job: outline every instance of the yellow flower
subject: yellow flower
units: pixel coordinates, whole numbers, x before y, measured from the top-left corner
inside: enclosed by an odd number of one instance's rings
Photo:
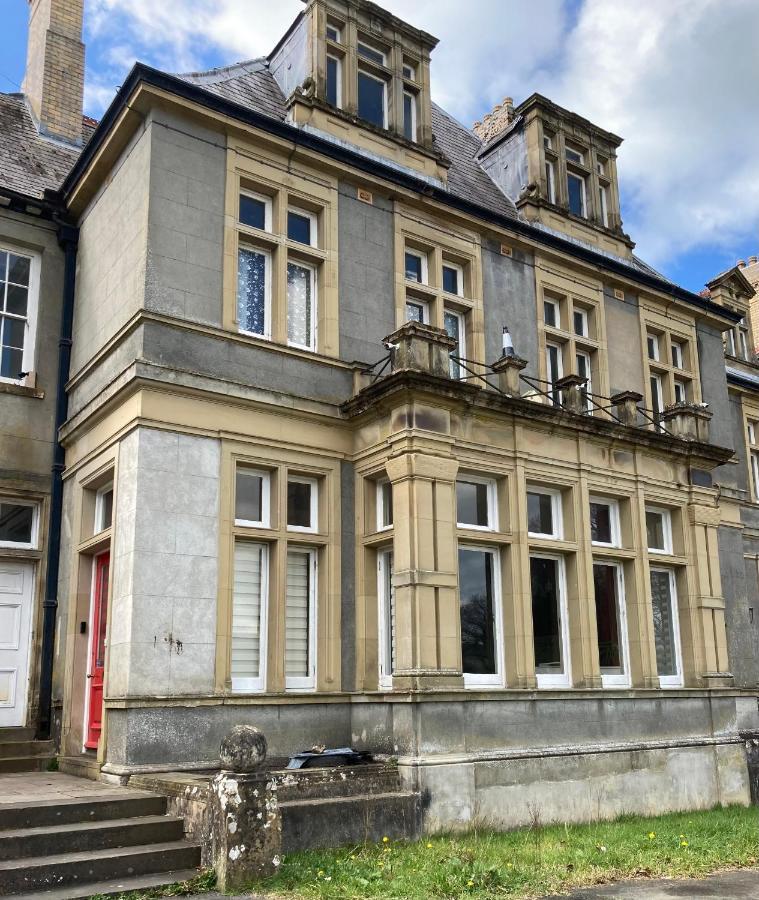
[[[686,840],[682,840],[680,844],[680,846],[684,848],[688,847],[688,843]]]
[[[468,884],[469,888],[470,887],[474,886],[474,881],[470,880],[469,880],[467,884]]]
[[[513,868],[513,864],[510,862],[509,862],[506,864],[509,869]]]
[[[654,832],[649,832],[648,835],[649,840],[654,840],[656,837],[656,833]]]
[[[433,845],[431,844],[433,843],[428,842],[426,845],[427,849],[431,849]]]
[[[384,853],[389,853],[391,852],[391,848],[387,847],[385,848],[384,849]]]
[[[317,876],[320,877],[324,875],[324,871],[320,869],[317,873]]]
[[[353,854],[351,854],[349,858],[352,860],[355,860],[355,855]]]
[[[382,839],[383,843],[388,843],[389,841],[389,837],[385,836]]]
[[[685,839],[685,835],[683,834],[682,834],[679,836],[681,840],[684,840]]]

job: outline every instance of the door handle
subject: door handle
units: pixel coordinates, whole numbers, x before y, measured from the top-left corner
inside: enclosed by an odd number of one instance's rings
[[[87,674],[86,677],[88,679],[92,679],[94,676],[94,674]]]

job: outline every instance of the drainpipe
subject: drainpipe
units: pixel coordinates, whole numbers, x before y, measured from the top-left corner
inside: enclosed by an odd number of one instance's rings
[[[59,344],[52,470],[45,587],[43,606],[38,726],[36,735],[41,739],[48,739],[51,735],[53,671],[55,644],[55,630],[58,601],[58,589],[63,491],[62,477],[65,466],[65,451],[59,440],[59,431],[67,419],[68,405],[66,386],[69,377],[73,324],[78,228],[57,219],[58,229],[58,241],[64,253],[64,277],[62,301],[62,312]]]

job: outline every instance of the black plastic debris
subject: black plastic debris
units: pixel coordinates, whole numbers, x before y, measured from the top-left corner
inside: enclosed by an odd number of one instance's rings
[[[293,755],[288,762],[287,769],[300,769],[312,767],[335,767],[347,765],[359,765],[370,761],[370,754],[364,751],[356,751],[349,747],[329,749],[322,747],[316,747],[311,750]]]

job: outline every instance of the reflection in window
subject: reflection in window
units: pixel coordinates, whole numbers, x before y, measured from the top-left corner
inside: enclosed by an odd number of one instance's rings
[[[533,556],[530,560],[534,649],[536,673],[540,675],[565,675],[565,665],[562,635],[562,616],[559,575],[559,563],[557,559]]]
[[[0,543],[10,544],[32,545],[35,507],[24,504],[19,504],[8,501],[0,501]]]
[[[621,600],[618,589],[618,570],[617,565],[596,563],[593,567],[599,662],[602,675],[625,675],[622,641],[623,630],[620,604]]]
[[[490,526],[489,515],[489,484],[482,482],[472,482],[460,479],[456,484],[457,516],[457,523],[461,526],[472,526],[480,528],[486,528]]]
[[[459,582],[463,672],[475,675],[495,675],[497,671],[494,611],[493,554],[487,551],[459,548]]]
[[[660,678],[677,678],[679,674],[676,638],[676,599],[674,592],[672,573],[668,570],[652,569],[650,575],[655,645],[656,649],[657,670]]]

